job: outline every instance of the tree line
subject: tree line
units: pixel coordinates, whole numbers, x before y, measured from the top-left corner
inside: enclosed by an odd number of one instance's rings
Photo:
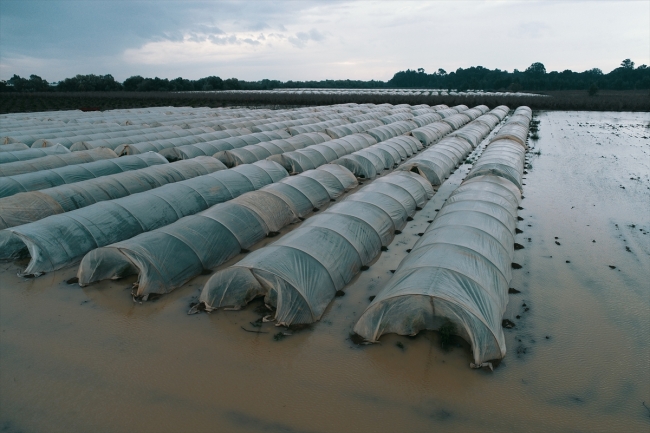
[[[650,68],[646,65],[637,66],[629,59],[625,59],[617,69],[605,74],[597,67],[583,72],[576,72],[569,70],[548,72],[542,63],[536,62],[522,72],[516,69],[512,72],[498,69],[492,70],[479,66],[456,70],[448,73],[442,69],[430,74],[422,68],[397,72],[389,81],[333,80],[311,81],[283,81],[265,79],[258,81],[246,81],[235,78],[222,79],[216,75],[194,80],[179,77],[171,80],[164,78],[147,78],[140,76],[131,76],[122,82],[116,81],[112,75],[77,75],[52,84],[36,75],[25,78],[15,75],[7,81],[0,81],[0,92],[79,92],[102,91],[152,92],[207,91],[236,90],[262,90],[300,88],[319,88],[368,89],[391,88],[419,88],[496,91],[518,91],[587,90],[593,95],[600,89],[617,90],[650,89]]]

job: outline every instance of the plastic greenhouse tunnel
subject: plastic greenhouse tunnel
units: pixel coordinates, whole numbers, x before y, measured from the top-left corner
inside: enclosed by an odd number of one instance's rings
[[[437,330],[444,326],[470,343],[472,347],[473,360],[471,367],[493,366],[490,361],[503,358],[507,352],[501,322],[508,300],[508,284],[512,276],[511,264],[514,254],[514,241],[518,206],[521,199],[521,178],[526,148],[513,140],[501,139],[490,143],[464,181],[451,195],[424,234],[401,263],[392,277],[363,313],[354,327],[354,332],[370,342],[378,341],[382,334],[391,333],[414,335],[423,329]]]
[[[357,184],[356,178],[347,170],[337,165],[327,165],[266,186],[256,191],[249,192],[225,203],[218,204],[198,214],[182,218],[174,223],[114,244],[91,251],[83,258],[78,271],[79,284],[84,285],[107,278],[117,278],[138,273],[138,279],[133,292],[135,296],[146,298],[150,293],[168,293],[208,269],[213,269],[252,247],[266,237],[276,235],[281,229],[310,215],[315,211],[328,205]]]
[[[70,149],[58,144],[54,146],[45,148],[29,148],[22,150],[0,152],[0,164],[28,160],[42,157],[55,154],[61,154],[70,153]],[[11,145],[0,146],[1,147],[7,147]]]
[[[299,227],[270,245],[254,251],[236,264],[213,275],[205,285],[199,299],[202,306],[209,310],[225,307],[232,308],[241,308],[253,299],[262,295],[266,304],[275,307],[274,319],[281,325],[306,324],[319,320],[326,308],[335,296],[359,272],[367,267],[393,239],[405,225],[408,217],[412,215],[432,197],[433,191],[430,185],[419,176],[406,172],[395,172],[368,185],[321,213],[308,219]]]
[[[84,207],[102,201],[112,200],[156,188],[166,184],[186,180],[227,168],[215,158],[207,157],[198,157],[194,159],[167,164],[154,165],[136,170],[122,172],[111,175],[70,184],[66,184],[50,188],[22,193],[0,199],[0,249],[8,248],[9,239],[20,240],[15,239],[10,232],[4,229],[40,220],[48,216],[59,214]]]
[[[108,159],[50,169],[4,177],[0,177],[0,197],[8,197],[21,192],[35,191],[65,184],[71,184],[122,172],[144,168],[149,166],[168,163],[166,159],[157,153],[150,152],[142,155],[136,155],[120,158]]]
[[[213,156],[221,161],[228,167],[233,167],[242,164],[252,163],[269,157],[273,155],[278,155],[282,153],[304,148],[312,145],[330,141],[331,137],[322,132],[314,132],[297,135],[286,139],[281,139],[263,142],[225,151],[215,153]]]
[[[91,250],[130,238],[137,235],[172,223],[185,216],[196,214],[216,204],[224,202],[282,179],[289,175],[279,164],[268,161],[260,161],[254,164],[242,165],[232,169],[219,171],[187,180],[164,185],[158,188],[113,200],[99,202],[86,207],[55,215],[30,223],[6,229],[24,244],[31,258],[23,275],[38,275],[74,264]],[[4,249],[0,253],[0,259],[15,257],[20,252]]]
[[[229,150],[263,142],[281,139],[286,139],[291,137],[289,133],[283,130],[278,130],[264,132],[245,134],[224,139],[169,148],[162,150],[159,152],[170,161],[193,158],[199,156],[211,156],[218,152]]]
[[[106,159],[117,158],[117,156],[113,150],[101,148],[103,149],[95,149],[87,151],[73,152],[50,155],[24,161],[9,162],[4,164],[0,164],[0,177],[7,176],[13,176],[25,173],[29,173],[71,165],[80,164]]]

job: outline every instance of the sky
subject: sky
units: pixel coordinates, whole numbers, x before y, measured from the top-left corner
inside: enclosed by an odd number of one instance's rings
[[[542,62],[548,71],[601,69],[606,73],[619,66],[622,59],[631,58],[637,65],[650,63],[650,0],[632,1],[533,0],[517,1],[326,1],[174,1],[90,0],[62,1],[0,0],[0,79],[7,79],[16,74],[27,77],[33,73],[53,82],[79,74],[112,74],[119,82],[135,74],[149,77],[198,79],[210,75],[256,81],[265,78],[283,80],[314,80],[331,79],[388,80],[399,70],[423,68],[430,73],[442,68],[448,71],[479,65],[490,69],[523,70],[535,62]]]

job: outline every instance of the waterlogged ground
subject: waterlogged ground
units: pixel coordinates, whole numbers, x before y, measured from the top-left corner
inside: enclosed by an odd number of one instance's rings
[[[0,432],[177,432],[181,431],[268,432],[424,432],[439,431],[642,432],[650,429],[650,113],[539,113],[540,136],[530,156],[517,242],[526,247],[515,252],[520,268],[510,286],[522,292],[511,295],[506,317],[517,325],[506,332],[508,355],[493,373],[468,369],[470,354],[466,345],[443,351],[436,333],[423,333],[415,338],[384,336],[380,345],[357,347],[348,338],[352,325],[413,244],[470,167],[463,165],[372,266],[345,289],[345,296],[336,298],[320,323],[283,338],[273,337],[281,330],[266,322],[260,328],[250,324],[259,318],[259,302],[242,311],[187,316],[186,311],[209,276],[198,277],[183,288],[150,303],[134,304],[129,294],[133,278],[82,288],[64,283],[76,273],[73,268],[31,279],[16,278],[17,264],[0,264]]]

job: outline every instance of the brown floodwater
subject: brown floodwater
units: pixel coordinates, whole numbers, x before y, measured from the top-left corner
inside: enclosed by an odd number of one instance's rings
[[[197,277],[181,288],[152,302],[133,303],[129,290],[136,277],[115,281],[106,281],[84,288],[64,283],[76,274],[76,266],[33,279],[17,278],[21,263],[0,263],[0,432],[178,432],[182,431],[263,432],[420,432],[443,431],[637,432],[650,431],[650,113],[540,112],[539,136],[529,157],[517,242],[526,247],[515,252],[515,261],[522,265],[509,285],[522,293],[512,295],[505,316],[517,325],[505,331],[508,353],[495,372],[470,369],[471,356],[467,345],[459,344],[446,352],[434,332],[425,332],[413,338],[389,335],[373,346],[355,346],[348,337],[355,322],[406,254],[470,167],[463,164],[366,273],[361,273],[330,306],[320,322],[278,340],[274,336],[282,330],[269,322],[255,328],[261,302],[254,302],[244,310],[187,316],[188,307],[197,297],[208,275]]]

